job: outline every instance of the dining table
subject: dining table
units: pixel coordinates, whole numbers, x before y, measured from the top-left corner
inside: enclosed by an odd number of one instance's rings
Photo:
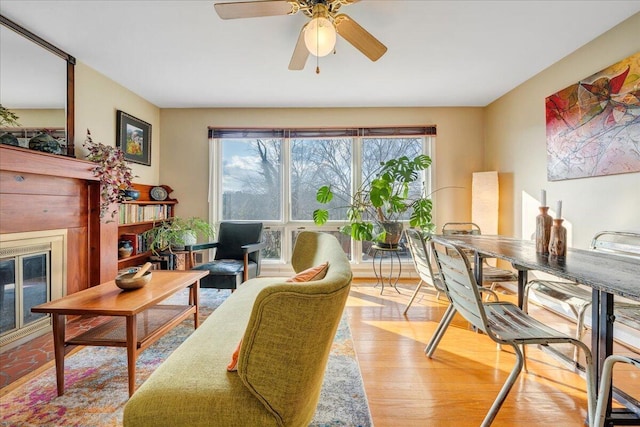
[[[518,305],[522,308],[524,290],[528,277],[528,271],[539,271],[590,287],[592,291],[592,333],[591,348],[596,375],[596,387],[599,387],[604,361],[613,351],[615,317],[613,307],[614,296],[619,296],[640,302],[640,262],[634,258],[575,248],[567,247],[565,256],[559,257],[547,254],[537,253],[534,241],[496,235],[453,235],[444,237],[455,245],[472,252],[474,256],[474,274],[478,283],[482,283],[482,258],[494,258],[508,261],[518,273]],[[640,400],[614,388],[613,396],[625,407],[612,409],[610,393],[607,412],[607,422],[640,425]]]

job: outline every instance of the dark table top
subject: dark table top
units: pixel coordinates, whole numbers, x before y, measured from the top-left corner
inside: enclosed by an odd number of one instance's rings
[[[435,239],[444,239],[460,247],[476,251],[485,256],[503,259],[510,262],[518,269],[538,270],[562,278],[580,283],[605,292],[640,301],[640,261],[631,258],[604,253],[592,250],[587,250],[568,248],[564,259],[555,259],[549,256],[536,253],[534,242],[501,236],[489,235],[457,235],[453,236],[434,236]]]

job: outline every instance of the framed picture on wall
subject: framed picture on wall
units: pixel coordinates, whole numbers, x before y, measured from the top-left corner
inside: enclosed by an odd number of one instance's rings
[[[151,125],[122,111],[117,110],[117,129],[116,146],[124,152],[125,161],[151,166]]]

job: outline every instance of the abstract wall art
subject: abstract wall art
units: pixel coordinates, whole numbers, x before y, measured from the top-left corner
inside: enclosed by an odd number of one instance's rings
[[[547,174],[550,181],[628,173],[640,172],[640,52],[623,60],[546,98]]]

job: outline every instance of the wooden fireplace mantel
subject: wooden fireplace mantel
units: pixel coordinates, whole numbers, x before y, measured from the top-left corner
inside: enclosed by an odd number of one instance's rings
[[[97,181],[97,177],[95,177],[91,171],[94,165],[92,162],[27,149],[8,145],[0,145],[0,170],[35,174],[80,179],[91,181]]]
[[[92,174],[93,162],[55,155],[7,145],[0,145],[0,234],[64,228],[68,233],[67,256],[67,295],[113,279],[117,273],[117,222],[102,222],[99,217],[100,191],[98,179]]]

